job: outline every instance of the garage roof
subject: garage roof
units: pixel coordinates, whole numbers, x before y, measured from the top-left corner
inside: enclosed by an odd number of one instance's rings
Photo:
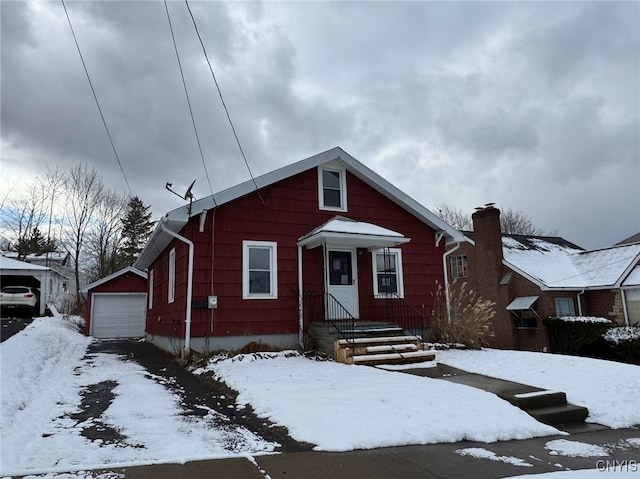
[[[128,273],[132,273],[137,275],[146,280],[148,277],[147,273],[130,266],[126,268],[120,270],[96,281],[88,285],[83,289],[82,288],[82,293],[86,293],[90,290],[101,285],[106,283],[116,278]]]

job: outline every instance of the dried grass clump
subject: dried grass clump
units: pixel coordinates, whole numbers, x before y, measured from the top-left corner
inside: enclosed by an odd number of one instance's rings
[[[254,341],[246,344],[242,347],[232,352],[231,356],[234,356],[242,354],[247,354],[263,352],[278,352],[283,350],[283,348],[270,345],[270,344],[259,341]]]
[[[435,295],[434,310],[432,311],[431,334],[431,340],[440,343],[462,344],[469,348],[478,349],[487,344],[487,338],[494,336],[491,330],[491,320],[495,315],[494,302],[482,299],[479,295],[472,290],[467,288],[466,282],[455,288],[448,287],[449,293],[449,302],[448,306],[444,287],[439,284]],[[446,311],[451,311],[450,316]]]

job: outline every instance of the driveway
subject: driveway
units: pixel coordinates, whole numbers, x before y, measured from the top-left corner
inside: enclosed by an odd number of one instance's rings
[[[3,342],[21,331],[33,321],[33,318],[21,317],[4,317],[4,315],[1,319],[0,342]]]
[[[209,410],[213,410],[229,419],[232,423],[242,426],[265,440],[279,444],[278,452],[297,452],[311,450],[312,446],[293,440],[288,434],[286,428],[275,426],[263,418],[258,418],[250,407],[240,411],[235,407],[237,393],[223,383],[208,377],[193,375],[177,362],[175,357],[146,342],[137,340],[118,340],[116,341],[95,341],[89,346],[86,360],[98,353],[115,354],[137,363],[147,371],[149,377],[179,396],[183,411],[182,415],[197,418],[205,416]],[[117,444],[121,434],[102,423],[100,418],[114,399],[114,388],[118,385],[117,381],[104,381],[90,386],[82,391],[81,412],[69,417],[79,423],[88,424],[81,434],[91,440],[101,439],[106,443]]]

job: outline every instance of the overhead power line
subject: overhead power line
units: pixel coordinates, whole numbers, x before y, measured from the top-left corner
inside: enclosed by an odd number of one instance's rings
[[[61,0],[62,5],[71,30],[72,35],[78,52],[89,84],[96,104],[114,154],[116,158],[119,167],[131,196],[133,195],[130,185],[128,181],[119,156],[118,154],[111,135],[101,108],[92,82],[86,65],[74,30],[65,4],[64,0]]]
[[[189,5],[188,0],[185,0],[186,7],[191,17],[194,28],[197,35],[214,82],[227,117],[229,123],[239,149],[245,164],[259,197],[263,204],[267,204],[261,194],[256,181],[254,177],[245,154],[242,147],[234,125],[230,116],[230,114],[225,102],[219,85],[205,47],[194,17]]]
[[[164,3],[171,35],[177,60],[187,102],[195,135],[200,155],[203,165],[210,190],[214,204],[216,204],[212,187],[201,144],[189,95],[180,58],[177,46],[173,28],[167,3],[167,0],[164,0]]]

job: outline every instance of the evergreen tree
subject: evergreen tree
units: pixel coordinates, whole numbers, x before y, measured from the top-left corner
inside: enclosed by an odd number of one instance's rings
[[[136,196],[130,199],[127,206],[127,213],[122,222],[122,237],[123,241],[121,251],[121,255],[124,266],[129,266],[133,264],[144,247],[153,230],[154,222],[151,221],[151,213],[147,210],[151,207],[146,205]]]

